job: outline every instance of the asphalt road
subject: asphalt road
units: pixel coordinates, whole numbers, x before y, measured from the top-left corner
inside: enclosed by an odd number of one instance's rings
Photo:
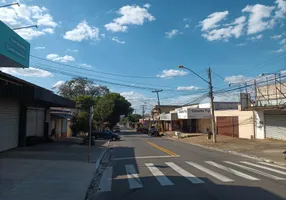
[[[110,163],[103,169],[98,182],[97,192],[94,199],[99,200],[175,200],[197,199],[195,200],[210,200],[214,199],[225,200],[233,199],[242,200],[253,200],[286,199],[286,169],[279,166],[272,166],[250,159],[229,154],[205,149],[180,142],[161,138],[149,137],[145,135],[134,133],[122,133],[122,141],[112,142],[113,151]]]

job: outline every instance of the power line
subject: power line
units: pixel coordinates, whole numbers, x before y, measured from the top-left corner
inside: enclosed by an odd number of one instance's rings
[[[147,79],[156,78],[156,79],[160,77],[156,77],[140,76],[134,76],[118,74],[111,73],[105,72],[89,69],[85,69],[85,71],[89,71],[91,72],[104,74],[112,76],[116,76],[130,78],[138,78]],[[32,55],[30,55],[30,57],[42,60],[48,62],[60,65],[65,66],[72,68],[80,69],[83,70],[81,69],[83,68],[79,67],[73,65],[65,64],[53,61],[47,59]]]

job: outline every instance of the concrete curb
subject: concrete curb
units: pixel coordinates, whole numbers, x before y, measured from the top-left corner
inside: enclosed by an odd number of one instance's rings
[[[179,139],[169,138],[165,138],[167,139],[175,141],[177,141],[188,144],[195,146],[201,147],[203,148],[212,150],[222,152],[231,154],[247,158],[253,159],[259,161],[268,162],[266,163],[271,163],[283,166],[285,166],[285,164],[280,162],[273,161],[273,160],[261,157],[250,155],[245,154],[230,150],[225,150],[217,148],[205,146],[203,145],[193,143],[177,140]]]
[[[100,165],[102,162],[102,160],[107,152],[109,144],[110,144],[110,140],[103,145],[105,148],[96,161],[95,165],[95,169],[94,176],[93,176],[86,193],[85,198],[84,200],[92,199],[90,198],[92,197],[90,197],[93,191],[95,185],[96,179],[96,174],[97,174],[100,167]]]

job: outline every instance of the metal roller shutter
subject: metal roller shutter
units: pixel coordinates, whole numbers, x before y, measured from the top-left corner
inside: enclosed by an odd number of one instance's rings
[[[271,138],[275,139],[286,140],[286,115],[265,115],[265,124],[266,138]]]
[[[33,108],[28,108],[27,113],[27,129],[26,136],[34,136],[43,137],[44,135],[44,127],[45,113],[43,109]]]
[[[18,145],[19,125],[19,116],[20,110],[18,102],[14,102],[9,100],[10,101],[0,101],[0,138],[1,136],[0,145],[0,152],[6,150],[17,147]]]

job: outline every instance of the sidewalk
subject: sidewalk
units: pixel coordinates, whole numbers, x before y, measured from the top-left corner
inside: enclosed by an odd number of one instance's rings
[[[282,154],[286,149],[286,141],[281,141],[268,139],[262,140],[255,140],[235,138],[229,137],[227,136],[217,135],[217,143],[213,143],[212,140],[207,140],[205,134],[197,134],[195,133],[191,134],[187,134],[189,137],[182,138],[178,139],[177,137],[173,136],[174,132],[169,132],[165,135],[171,139],[193,144],[197,145],[201,145],[206,147],[218,149],[224,151],[230,151],[236,153],[248,155],[253,157],[257,157],[270,162],[274,162],[281,165],[286,165],[286,159],[285,161],[286,154]]]
[[[80,140],[73,138],[67,139],[60,139],[52,143],[20,148],[5,152],[0,153],[0,199],[3,200],[48,200],[52,199],[57,200],[63,200],[67,199],[72,200],[84,200],[87,190],[96,170],[95,163],[104,152],[106,148],[105,145],[106,141],[96,141],[96,145],[92,147],[92,163],[87,163],[87,146],[79,145]]]

